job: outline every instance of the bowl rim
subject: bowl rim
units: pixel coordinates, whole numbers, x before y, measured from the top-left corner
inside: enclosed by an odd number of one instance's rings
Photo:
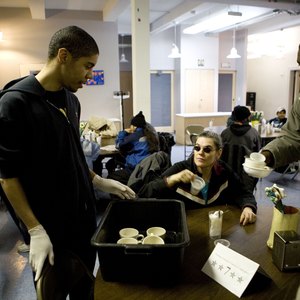
[[[264,170],[274,170],[268,166],[265,165],[263,168],[257,168],[249,166],[245,163],[242,164],[242,165],[248,168],[261,171]]]
[[[253,152],[249,155],[250,159],[251,159],[258,162],[265,162],[266,157],[262,154],[258,152]],[[254,156],[252,155],[257,155],[258,153],[259,157],[262,157],[262,160],[253,159],[251,156],[251,155]]]

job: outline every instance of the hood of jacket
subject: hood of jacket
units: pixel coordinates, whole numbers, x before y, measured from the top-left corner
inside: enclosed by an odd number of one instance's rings
[[[1,97],[4,93],[11,91],[20,91],[35,95],[39,97],[44,96],[46,92],[44,89],[37,80],[34,75],[31,75],[24,77],[13,80],[6,84],[0,94]]]
[[[237,136],[241,136],[248,132],[251,128],[251,125],[247,124],[240,125],[238,124],[231,124],[230,127],[231,132],[235,135]]]

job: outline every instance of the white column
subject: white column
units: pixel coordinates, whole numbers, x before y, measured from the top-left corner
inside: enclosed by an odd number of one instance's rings
[[[149,0],[131,0],[132,44],[132,70],[133,100],[133,113],[134,115],[142,110],[148,123],[151,121],[151,109],[150,86],[150,41],[149,4]]]

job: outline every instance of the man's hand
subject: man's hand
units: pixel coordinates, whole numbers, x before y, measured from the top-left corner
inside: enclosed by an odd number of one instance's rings
[[[274,159],[273,155],[270,151],[266,150],[262,150],[261,153],[262,154],[266,157],[265,162],[267,166],[272,167],[274,166]]]
[[[134,199],[136,196],[135,192],[127,186],[115,180],[103,178],[98,175],[95,175],[92,182],[94,187],[95,188],[104,192],[105,192],[116,195],[122,199]]]
[[[35,281],[39,280],[43,267],[44,263],[48,255],[49,263],[54,266],[54,254],[52,244],[49,237],[44,229],[41,224],[27,231],[31,236],[30,245],[29,262],[32,268],[36,273],[35,277]]]

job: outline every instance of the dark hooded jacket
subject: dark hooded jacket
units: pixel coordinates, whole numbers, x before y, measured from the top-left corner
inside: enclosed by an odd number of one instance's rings
[[[85,160],[79,137],[80,104],[76,96],[71,92],[64,90],[65,96],[66,116],[47,100],[46,92],[33,75],[19,81],[1,92],[0,97],[0,178],[19,178],[33,212],[48,234],[54,246],[59,245],[65,245],[72,248],[90,244],[90,239],[96,226],[94,195],[88,167]]]
[[[257,130],[249,125],[250,124],[245,124],[241,125],[232,123],[228,128],[224,129],[221,135],[222,140],[223,144],[227,143],[232,144],[243,145],[252,152],[257,152],[260,150],[261,146],[261,142],[260,137]]]

